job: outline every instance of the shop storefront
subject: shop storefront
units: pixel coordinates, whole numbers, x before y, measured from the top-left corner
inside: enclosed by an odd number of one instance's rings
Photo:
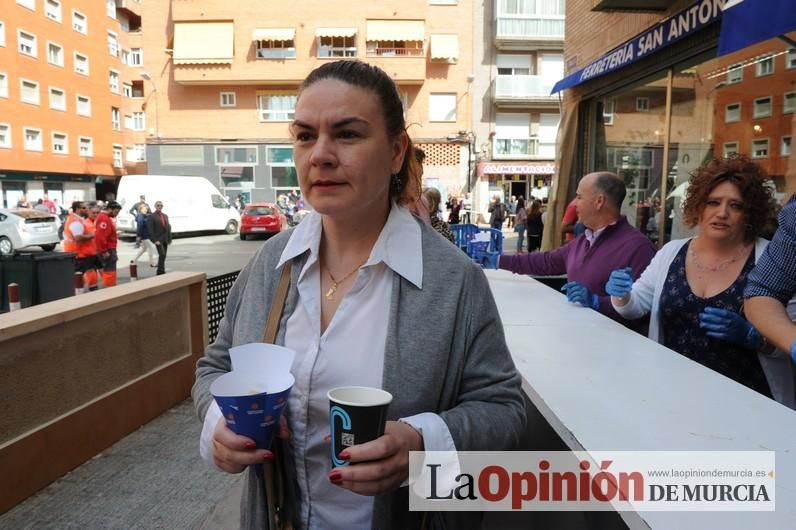
[[[547,162],[512,162],[508,163],[492,162],[480,162],[477,167],[478,177],[488,181],[488,198],[498,196],[504,201],[511,197],[536,198],[547,203],[552,178],[556,171],[555,164]]]
[[[92,200],[96,199],[95,182],[96,178],[92,176],[63,174],[41,173],[9,172],[0,173],[0,206],[6,208],[13,208],[24,197],[33,204],[46,194],[48,198],[67,208],[74,200]]]
[[[729,53],[718,55],[718,45],[722,29],[723,0],[704,0],[678,5],[682,9],[643,27],[644,31],[616,45],[561,80],[555,88],[564,91],[566,115],[562,121],[559,161],[562,169],[554,195],[559,208],[572,196],[578,179],[589,171],[610,170],[624,179],[628,190],[623,210],[629,221],[659,244],[691,233],[682,221],[680,208],[691,172],[710,159],[741,154],[752,159],[768,171],[780,199],[796,190],[796,162],[791,154],[791,140],[796,129],[796,31],[748,45]]]

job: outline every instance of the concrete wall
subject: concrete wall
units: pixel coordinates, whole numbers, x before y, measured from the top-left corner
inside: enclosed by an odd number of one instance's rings
[[[4,411],[3,428],[0,432],[0,514],[98,453],[187,397],[193,384],[195,363],[204,353],[207,341],[207,308],[204,273],[171,273],[165,275],[35,306],[0,316],[0,406]]]

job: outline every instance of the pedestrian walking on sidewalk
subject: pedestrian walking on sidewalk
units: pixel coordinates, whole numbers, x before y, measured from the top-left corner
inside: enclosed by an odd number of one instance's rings
[[[200,444],[202,456],[226,472],[239,473],[249,467],[241,513],[241,528],[277,528],[267,515],[266,491],[254,468],[268,459],[284,463],[284,500],[279,506],[279,521],[297,528],[418,528],[425,521],[430,528],[481,528],[479,514],[451,512],[418,513],[407,510],[408,457],[411,450],[514,450],[526,423],[520,380],[506,345],[499,314],[483,271],[455,246],[441,242],[432,227],[415,218],[405,207],[420,198],[420,179],[398,89],[386,71],[360,61],[329,62],[314,70],[300,86],[292,126],[295,164],[302,195],[314,208],[296,228],[269,238],[238,277],[231,290],[216,341],[199,362],[192,395],[204,424]],[[292,366],[295,379],[285,414],[291,440],[276,438],[273,451],[257,449],[251,439],[232,433],[209,391],[211,383],[230,369],[229,348],[261,340],[282,270],[292,271],[276,342],[298,352]],[[328,390],[349,384],[381,388],[392,394],[384,435],[371,442],[355,444],[335,455],[350,465],[330,468]]]
[[[137,232],[136,232],[139,244],[139,249],[132,261],[136,262],[146,252],[148,255],[150,267],[157,267],[157,263],[155,259],[156,248],[155,244],[151,241],[149,230],[147,224],[147,220],[151,214],[148,205],[142,204],[136,217]]]
[[[517,204],[515,218],[515,226],[514,230],[517,234],[517,244],[516,249],[517,253],[522,253],[525,236],[527,213],[524,200],[521,196],[517,201]]]
[[[171,227],[168,216],[163,211],[163,204],[160,200],[155,202],[155,212],[149,215],[146,222],[149,233],[150,239],[154,243],[158,253],[157,271],[157,275],[165,274],[165,262],[167,254],[167,250],[172,240]]]

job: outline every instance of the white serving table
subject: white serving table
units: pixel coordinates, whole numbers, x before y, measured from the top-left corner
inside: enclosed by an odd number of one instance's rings
[[[622,451],[664,450],[717,451],[776,450],[776,512],[624,512],[620,514],[629,528],[682,529],[795,529],[796,524],[796,412],[789,409],[632,331],[592,310],[568,304],[565,296],[530,278],[498,270],[486,270],[487,276],[504,324],[507,342],[523,381],[523,388],[533,404],[571,451],[617,450]]]

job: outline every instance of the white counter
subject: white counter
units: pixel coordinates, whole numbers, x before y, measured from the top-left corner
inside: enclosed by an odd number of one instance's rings
[[[673,529],[796,529],[796,412],[789,409],[632,331],[590,309],[570,305],[564,296],[532,279],[505,271],[487,270],[487,275],[503,321],[508,345],[522,378],[525,392],[558,435],[571,450],[599,451],[681,450],[704,451],[776,450],[776,512],[662,512],[622,513],[623,520],[632,528]]]

